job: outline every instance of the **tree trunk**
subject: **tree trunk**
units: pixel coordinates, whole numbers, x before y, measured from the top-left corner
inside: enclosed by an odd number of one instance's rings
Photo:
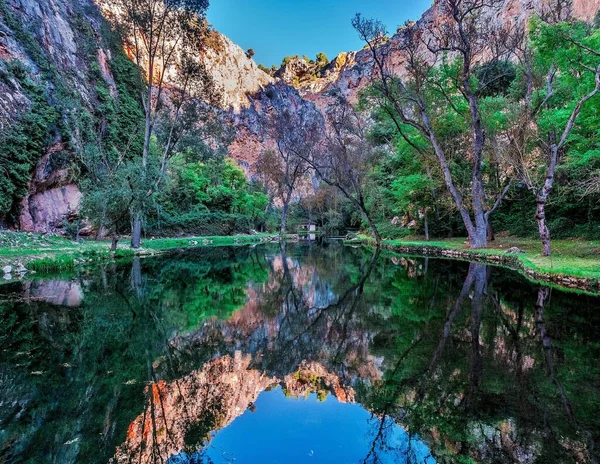
[[[536,208],[536,219],[538,224],[538,228],[540,240],[542,244],[542,255],[547,257],[551,255],[551,238],[549,229],[547,225],[546,220],[545,208],[546,200],[545,196],[538,194]]]
[[[131,247],[138,250],[141,246],[142,221],[141,212],[136,211],[132,218],[132,228],[131,243]]]
[[[491,224],[491,222],[488,218],[487,235],[488,242],[491,241],[495,241],[495,236],[493,228]]]
[[[470,248],[486,248],[488,243],[488,225],[489,219],[485,213],[484,204],[484,195],[483,184],[478,174],[474,174],[472,181],[474,185],[472,194],[473,196],[473,214],[475,223],[472,233],[469,238],[470,240]]]
[[[429,231],[428,216],[426,212],[424,215],[424,226],[425,240],[428,241],[430,240]]]
[[[368,213],[366,208],[363,203],[357,202],[360,210],[363,216],[366,220],[372,233],[376,243],[376,246],[379,247],[382,240],[378,230],[374,222]]]
[[[537,194],[536,199],[536,217],[540,239],[542,244],[542,256],[551,256],[551,238],[549,229],[547,225],[545,207],[553,186],[555,172],[558,155],[558,146],[554,143],[550,148],[550,161],[546,173],[546,178],[544,184]]]
[[[473,263],[470,267],[474,275],[474,285],[472,299],[471,324],[471,356],[470,379],[470,386],[465,405],[466,410],[472,410],[476,402],[479,388],[483,372],[483,366],[480,341],[480,330],[482,322],[484,303],[484,296],[486,292],[487,282],[487,267],[483,264],[477,264]]]
[[[141,266],[141,262],[140,258],[136,256],[133,259],[132,263],[130,281],[132,290],[134,290],[139,300],[143,295],[143,283]]]
[[[469,242],[470,248],[476,249],[481,248],[487,248],[487,221],[483,224],[478,224],[478,226],[472,229],[472,231],[469,236]]]
[[[119,237],[116,233],[112,238],[111,246],[110,250],[112,253],[116,252],[118,244],[119,238]]]
[[[280,228],[280,237],[282,237],[283,238],[286,232],[287,218],[288,212],[289,202],[284,202],[282,209],[281,223]]]

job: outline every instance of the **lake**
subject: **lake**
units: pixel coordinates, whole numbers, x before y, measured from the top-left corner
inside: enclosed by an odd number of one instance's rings
[[[387,251],[312,243],[188,250],[150,258],[95,265],[70,273],[44,275],[0,285],[0,462],[57,463],[501,463],[540,463],[597,462],[600,443],[600,298],[539,286],[510,270],[473,263],[403,256]]]

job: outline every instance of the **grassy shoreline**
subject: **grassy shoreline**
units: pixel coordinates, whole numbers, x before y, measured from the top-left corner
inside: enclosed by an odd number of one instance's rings
[[[30,271],[40,272],[72,269],[79,265],[107,260],[140,256],[149,256],[156,255],[172,250],[203,247],[244,245],[269,241],[276,236],[269,234],[201,237],[155,238],[144,240],[140,249],[136,250],[130,248],[128,240],[124,238],[120,243],[115,253],[110,252],[111,240],[98,240],[85,239],[78,242],[64,237],[30,233],[2,231],[0,235],[0,268],[8,265],[17,268],[19,263],[23,265]]]
[[[508,267],[518,271],[531,280],[600,294],[600,241],[568,240],[553,240],[553,257],[540,256],[540,246],[536,240],[510,237],[497,238],[487,249],[469,249],[464,239],[458,238],[430,241],[425,241],[417,236],[399,240],[383,240],[383,247],[400,253],[484,262]],[[131,249],[127,239],[123,239],[115,253],[110,253],[110,241],[85,239],[77,242],[64,237],[30,233],[1,231],[0,236],[0,268],[9,265],[15,269],[22,263],[28,271],[45,272],[67,270],[83,265],[107,260],[156,255],[178,249],[189,249],[201,247],[246,245],[274,240],[278,236],[271,234],[202,237],[156,238],[146,239],[139,250]],[[357,239],[345,241],[349,243],[372,245],[375,241],[370,237],[360,234]],[[520,254],[506,253],[510,247],[518,247],[526,253]]]
[[[504,266],[518,271],[530,280],[600,294],[600,241],[572,240],[553,240],[553,256],[547,257],[541,256],[539,242],[532,239],[501,237],[490,243],[487,249],[470,249],[463,238],[458,238],[430,241],[416,239],[384,240],[381,246],[400,253],[442,257],[472,261],[477,261]],[[356,239],[345,242],[373,245],[375,241],[370,237],[361,235]],[[517,247],[525,253],[506,253],[510,247]]]

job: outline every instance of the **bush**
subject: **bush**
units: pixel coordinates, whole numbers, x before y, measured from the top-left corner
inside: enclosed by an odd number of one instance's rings
[[[192,212],[174,216],[164,216],[160,219],[148,224],[147,229],[148,233],[153,234],[182,234],[198,236],[225,236],[243,233],[244,234],[250,233],[253,225],[251,221],[248,217],[243,215],[219,212]]]

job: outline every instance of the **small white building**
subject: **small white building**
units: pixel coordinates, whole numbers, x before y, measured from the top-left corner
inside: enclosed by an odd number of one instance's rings
[[[310,222],[303,223],[299,225],[298,230],[304,232],[316,232],[317,228],[317,227],[316,223],[309,221]]]

